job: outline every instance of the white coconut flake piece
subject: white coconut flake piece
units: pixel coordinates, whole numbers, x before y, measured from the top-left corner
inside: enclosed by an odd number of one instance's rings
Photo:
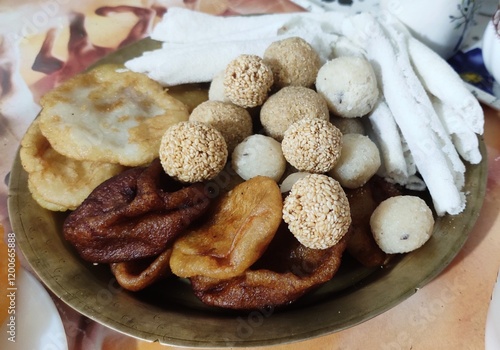
[[[482,134],[484,129],[484,114],[480,104],[475,96],[469,91],[456,71],[445,61],[437,54],[418,40],[412,37],[408,37],[408,48],[412,63],[426,90],[438,98],[447,106],[446,109],[451,111],[462,119],[465,124],[474,132],[478,134]]]
[[[400,132],[392,114],[385,101],[379,101],[372,112],[370,113],[368,118],[371,128],[372,137],[380,149],[382,161],[382,175],[389,178],[393,181],[402,185],[407,184],[409,176],[407,164],[404,154]]]
[[[344,12],[332,11],[320,13],[298,12],[275,14],[265,14],[254,16],[216,16],[176,7],[171,7],[154,29],[151,36],[154,40],[166,42],[190,44],[207,42],[226,41],[246,41],[274,37],[288,22],[298,18],[310,19],[321,24],[325,32],[334,33],[340,33],[342,21],[348,16]]]
[[[453,171],[455,182],[458,188],[461,189],[465,182],[465,167],[453,143],[449,134],[446,130],[437,114],[431,101],[422,83],[414,70],[410,60],[408,48],[408,42],[409,36],[405,31],[396,29],[392,24],[390,18],[381,24],[394,44],[399,63],[412,94],[424,113],[422,115],[426,117],[427,124],[435,133],[440,145],[449,164],[450,169]],[[387,19],[387,16],[382,17]]]
[[[226,42],[221,42],[216,45],[206,43],[204,44],[179,46],[174,50],[167,47],[146,53],[125,63],[126,67],[133,71],[147,74],[152,79],[158,82],[164,86],[170,86],[188,83],[205,82],[211,81],[220,71],[224,70],[229,62],[241,54],[246,54],[262,56],[265,50],[275,39],[263,39],[261,40]]]
[[[442,103],[443,101],[433,96],[431,99],[435,110],[449,134],[451,135],[453,142],[457,150],[462,157],[465,160],[472,164],[477,164],[483,159],[479,149],[479,142],[477,136],[469,127],[450,105]]]

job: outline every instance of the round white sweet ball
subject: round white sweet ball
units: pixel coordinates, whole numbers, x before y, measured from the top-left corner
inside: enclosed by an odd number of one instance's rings
[[[372,233],[377,244],[383,251],[389,254],[407,253],[419,248],[427,242],[432,235],[434,224],[434,219],[431,210],[422,198],[414,196],[394,196],[380,203],[373,213],[370,219],[370,225]]]
[[[246,138],[239,144],[235,148],[232,154],[232,159],[231,164],[236,173],[245,180],[258,176],[266,176],[278,181],[284,173],[286,168],[286,162],[281,149],[281,144],[271,137],[259,134],[255,134]]]
[[[208,92],[208,96],[209,100],[216,101],[230,102],[225,93],[224,80],[224,76],[225,72],[223,71],[214,76],[210,84]]]
[[[345,56],[336,58],[325,63],[319,70],[316,80],[316,88],[318,93],[324,97],[331,112],[339,116],[348,118],[359,117],[366,115],[373,109],[379,97],[379,93],[377,85],[377,80],[373,69],[370,63],[364,57],[349,57]]]
[[[378,170],[381,164],[380,152],[375,143],[367,136],[359,134],[344,134],[343,141],[340,157],[334,167],[329,171],[329,175],[336,179],[344,187],[352,189],[363,186]]]
[[[281,182],[280,187],[281,192],[284,193],[289,192],[294,184],[301,179],[311,174],[307,172],[302,172],[298,171],[300,172],[294,172],[289,175]]]

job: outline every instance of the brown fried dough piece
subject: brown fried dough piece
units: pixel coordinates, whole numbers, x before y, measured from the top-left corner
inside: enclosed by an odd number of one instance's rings
[[[163,252],[169,243],[174,239],[192,222],[201,216],[206,210],[210,202],[210,196],[204,189],[204,185],[199,183],[184,187],[165,175],[158,159],[145,168],[132,168],[106,181],[97,187],[81,205],[67,217],[63,226],[64,237],[75,247],[83,259],[93,262],[102,263],[120,262],[154,256]]]
[[[282,214],[282,197],[279,187],[273,179],[263,176],[256,176],[238,185],[219,199],[208,212],[207,219],[200,226],[189,230],[174,243],[171,264],[172,273],[180,277],[190,277],[200,275],[221,279],[230,278],[242,273],[260,258],[273,238],[281,222]]]
[[[368,183],[361,187],[354,189],[346,189],[346,194],[350,205],[351,211],[352,223],[350,228],[351,232],[351,237],[348,242],[347,246],[347,250],[358,262],[367,267],[385,266],[389,261],[391,256],[381,250],[376,243],[371,232],[370,225],[370,219],[371,215],[380,202],[392,196],[400,195],[401,192],[397,186],[387,182],[378,176],[374,176]]]
[[[120,285],[124,288],[131,291],[138,291],[147,287],[157,281],[171,275],[169,260],[172,252],[171,247],[152,260],[150,259],[143,259],[110,264],[111,270]]]
[[[292,303],[305,294],[330,280],[336,273],[341,263],[342,255],[347,245],[349,232],[334,246],[323,250],[307,248],[299,243],[287,229],[286,225],[282,225],[265,254],[253,267],[240,276],[222,280],[199,276],[190,279],[195,295],[204,303],[208,305],[239,310],[248,310],[282,306]]]

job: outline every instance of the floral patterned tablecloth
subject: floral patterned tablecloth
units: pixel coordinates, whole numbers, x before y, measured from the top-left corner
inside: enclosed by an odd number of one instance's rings
[[[89,0],[76,3],[65,0],[17,1],[10,0],[0,3],[0,179],[0,223],[3,233],[11,232],[7,211],[8,175],[22,135],[39,110],[38,100],[41,95],[59,83],[79,72],[100,58],[127,44],[145,37],[169,7],[180,6],[218,15],[303,11],[300,7],[291,1],[241,0]],[[486,199],[479,219],[466,244],[450,265],[436,278],[414,295],[394,308],[364,323],[337,333],[297,343],[267,347],[266,349],[436,349],[484,349],[485,324],[491,295],[500,263],[500,223],[499,219],[500,193],[500,112],[484,106],[486,121],[484,137],[487,145],[489,170]],[[53,297],[62,319],[70,349],[175,349],[171,347],[140,341],[112,331],[78,314]],[[42,343],[40,349],[59,349]]]

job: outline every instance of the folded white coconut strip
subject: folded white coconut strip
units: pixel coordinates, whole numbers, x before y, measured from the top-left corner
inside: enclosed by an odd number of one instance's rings
[[[363,13],[352,17],[344,23],[344,34],[360,46],[365,48],[368,57],[372,62],[384,96],[400,130],[410,149],[416,165],[431,194],[436,212],[440,215],[447,213],[454,215],[459,213],[465,208],[465,196],[461,191],[461,187],[457,186],[455,171],[450,167],[449,160],[442,147],[441,140],[429,124],[429,109],[421,103],[421,96],[414,96],[416,87],[409,85],[415,83],[411,77],[411,73],[405,70],[406,66],[404,53],[398,52],[398,46],[388,37],[380,23],[371,14]]]
[[[125,66],[132,71],[146,74],[152,79],[165,86],[171,86],[189,83],[210,82],[217,73],[223,70],[232,59],[242,53],[257,55],[261,56],[265,50],[275,39],[270,38],[260,40],[228,42],[222,42],[215,45],[205,43],[203,44],[179,46],[174,48],[166,47],[145,53],[141,56],[126,62]]]
[[[456,149],[449,134],[439,118],[429,97],[422,83],[414,70],[409,56],[408,43],[408,36],[404,30],[399,30],[392,24],[394,21],[387,17],[393,15],[384,15],[381,24],[392,41],[396,50],[398,61],[413,96],[425,113],[423,114],[427,119],[427,124],[435,133],[450,167],[454,175],[455,183],[460,190],[465,182],[465,166]],[[434,70],[434,75],[441,73]]]
[[[425,183],[421,178],[416,175],[416,167],[413,158],[406,142],[402,137],[399,129],[389,108],[384,100],[381,100],[368,117],[369,124],[367,128],[369,137],[377,144],[381,154],[381,166],[377,174],[383,177],[388,181],[402,185],[411,190],[422,191],[426,189]]]
[[[291,14],[261,15],[244,17],[240,16],[230,17],[215,16],[182,8],[172,7],[168,11],[163,17],[161,21],[157,24],[151,34],[152,39],[164,42],[188,44],[217,41],[252,40],[270,36],[277,33],[278,29],[287,21],[291,18]]]
[[[243,41],[273,37],[277,35],[279,30],[288,22],[295,18],[310,19],[321,24],[325,32],[340,34],[342,21],[348,16],[341,12],[328,12],[318,13],[302,12],[240,16],[215,16],[182,8],[171,7],[155,27],[151,35],[152,39],[164,42],[190,44],[204,42],[237,41]]]
[[[394,182],[403,185],[407,184],[409,176],[409,171],[405,157],[399,129],[389,108],[384,100],[380,100],[368,117],[370,124],[371,137],[377,144],[381,153],[382,167],[380,175],[389,178]]]
[[[263,56],[265,50],[272,42],[293,36],[299,36],[310,43],[324,61],[330,58],[333,48],[339,36],[334,33],[340,31],[340,24],[347,15],[331,12],[318,14],[306,13],[295,13],[276,15],[225,17],[213,16],[184,9],[172,8],[155,28],[152,38],[163,41],[162,48],[150,52],[146,52],[141,56],[126,62],[124,66],[133,71],[143,73],[166,86],[170,86],[188,83],[209,82],[218,73],[234,58],[241,54],[251,54]]]
[[[165,86],[171,86],[189,83],[210,82],[220,71],[224,70],[228,63],[240,54],[250,54],[257,55],[262,57],[266,48],[274,41],[293,36],[300,36],[310,43],[320,55],[323,61],[327,60],[331,53],[337,37],[330,34],[317,35],[311,31],[300,31],[291,26],[288,31],[276,37],[246,41],[237,41],[213,43],[203,43],[192,45],[167,44],[163,47],[154,51],[146,52],[142,55],[126,62],[124,66],[133,71],[146,74],[151,78]]]
[[[332,58],[335,57],[349,56],[354,57],[363,57],[367,54],[362,48],[356,45],[350,40],[344,36],[339,36],[332,50]]]
[[[411,36],[405,27],[392,16],[384,15],[385,22],[406,36],[408,50],[412,64],[420,81],[431,97],[433,106],[443,125],[448,132],[454,145],[458,152],[464,159],[472,164],[477,164],[481,161],[482,157],[478,147],[478,142],[476,134],[482,134],[484,129],[484,118],[483,111],[477,99],[466,87],[460,77],[447,62],[443,60],[440,56],[418,40]]]
[[[479,142],[476,134],[467,125],[453,107],[448,104],[443,103],[443,101],[432,95],[431,99],[435,110],[449,134],[451,135],[453,142],[458,152],[464,159],[472,164],[478,164],[482,158],[479,148]]]
[[[462,121],[466,125],[475,133],[482,134],[484,127],[484,118],[483,111],[476,97],[469,91],[456,71],[437,54],[415,38],[408,36],[408,47],[412,63],[426,90],[438,98],[454,112]]]

